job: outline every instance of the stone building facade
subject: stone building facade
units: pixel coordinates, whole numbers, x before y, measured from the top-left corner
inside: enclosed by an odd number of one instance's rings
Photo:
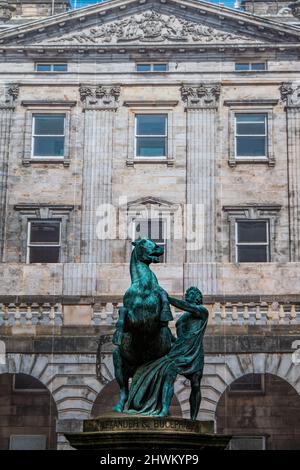
[[[199,285],[211,315],[206,338],[206,361],[202,387],[203,395],[199,419],[214,420],[216,429],[236,436],[233,446],[277,448],[299,448],[300,388],[299,330],[300,310],[299,280],[300,268],[300,63],[299,52],[300,30],[296,3],[252,0],[245,0],[243,11],[194,0],[114,0],[74,11],[68,9],[68,2],[45,0],[0,1],[0,227],[1,279],[0,288],[1,380],[0,389],[0,445],[4,448],[23,445],[69,448],[62,433],[80,429],[84,418],[106,411],[117,391],[113,377],[111,336],[124,291],[130,282],[128,265],[132,239],[140,234],[150,236],[165,247],[166,257],[154,269],[162,286],[172,295],[181,297],[188,286]],[[53,420],[36,414],[35,430],[18,419],[18,397],[23,394],[25,416],[33,411],[27,390],[35,390],[40,409],[46,392],[50,395]],[[173,405],[176,413],[188,418],[189,385],[178,377]],[[276,413],[279,396],[290,401]],[[174,310],[174,320],[181,314]],[[46,440],[33,438],[47,435]]]

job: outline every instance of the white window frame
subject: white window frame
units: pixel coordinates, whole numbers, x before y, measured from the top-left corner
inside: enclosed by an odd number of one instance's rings
[[[267,260],[264,262],[270,262],[270,227],[269,220],[267,219],[253,219],[249,220],[245,219],[237,219],[235,222],[235,255],[236,263],[241,263],[239,260],[238,254],[238,250],[239,246],[250,246],[248,245],[255,246],[267,246]],[[253,222],[264,222],[266,226],[267,241],[265,242],[239,242],[238,239],[238,223],[240,223],[241,222],[245,222],[249,224]],[[258,263],[260,263],[256,261],[249,261],[249,263]]]
[[[244,113],[235,112],[234,119],[234,154],[236,160],[241,160],[245,159],[247,160],[251,159],[256,160],[263,160],[265,161],[268,157],[268,114],[264,112],[256,112],[258,113],[250,112],[249,113],[243,112]],[[238,123],[237,116],[238,114],[249,115],[260,115],[264,116],[264,120],[265,130],[264,134],[241,134],[241,135],[237,133],[237,127]],[[265,154],[260,156],[247,155],[241,156],[237,154],[237,143],[238,137],[264,137],[265,141]],[[243,121],[243,123],[249,124],[253,123],[253,121]]]
[[[68,66],[67,62],[36,62],[35,65],[35,71],[38,73],[66,73],[68,70]],[[56,65],[66,65],[66,70],[64,71],[60,71],[54,70],[54,66],[58,66]],[[39,70],[37,69],[39,65],[50,66],[50,70],[49,71],[45,71]]]
[[[149,113],[143,112],[145,113],[136,113],[135,116],[135,127],[134,150],[134,160],[153,159],[154,161],[157,159],[162,159],[166,160],[168,157],[168,114],[166,113]],[[141,116],[147,116],[145,115],[160,116],[164,116],[165,118],[165,134],[163,135],[157,135],[159,134],[151,135],[138,135],[137,132],[137,125],[138,117]],[[165,140],[165,155],[161,156],[141,156],[137,155],[137,146],[138,138],[164,138]]]
[[[169,69],[168,64],[167,62],[139,62],[137,63],[136,64],[136,72],[139,73],[164,73],[168,72]],[[146,71],[139,71],[138,68],[139,65],[150,65],[150,70]],[[155,65],[164,65],[166,66],[166,70],[162,71],[153,70]]]
[[[27,237],[26,263],[27,264],[36,264],[34,263],[30,263],[30,251],[31,247],[58,247],[59,249],[59,259],[57,263],[61,263],[61,253],[62,247],[61,243],[62,237],[62,221],[58,219],[35,219],[33,220],[28,220]],[[58,244],[39,244],[37,243],[33,244],[30,242],[31,232],[31,225],[35,223],[44,223],[42,222],[51,224],[52,223],[59,223],[59,240]]]
[[[163,225],[163,242],[154,242],[159,246],[163,246],[164,250],[164,253],[161,259],[160,263],[166,263],[167,261],[167,243],[166,232],[167,220],[162,217],[150,219],[151,218],[138,217],[133,219],[132,220],[132,241],[136,240],[136,224],[140,222],[146,222],[153,221],[153,222],[157,221],[157,222],[161,221]]]
[[[34,159],[42,160],[40,159],[51,160],[64,160],[65,156],[66,134],[66,118],[67,118],[65,113],[42,113],[36,112],[38,113],[33,113],[32,118],[32,127],[31,150],[31,159],[36,160]],[[37,138],[38,137],[63,137],[64,139],[64,154],[59,156],[52,155],[46,156],[34,155],[34,148],[35,138]],[[35,134],[35,127],[36,117],[38,117],[39,116],[63,116],[64,118],[64,127],[63,134]]]
[[[236,61],[235,64],[235,71],[239,73],[248,72],[265,72],[267,69],[267,62],[265,61]],[[237,64],[242,64],[249,65],[249,69],[247,70],[237,70],[236,68]],[[264,64],[265,68],[260,70],[256,70],[252,68],[253,64]]]

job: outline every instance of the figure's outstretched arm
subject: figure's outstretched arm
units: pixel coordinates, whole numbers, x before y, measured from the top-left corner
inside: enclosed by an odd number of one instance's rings
[[[116,324],[116,329],[112,339],[112,343],[118,346],[121,345],[123,333],[124,331],[125,321],[127,314],[127,309],[124,307],[120,307],[119,310],[119,316],[118,320]]]
[[[168,297],[170,304],[184,311],[190,312],[191,313],[196,316],[199,317],[204,320],[208,317],[209,312],[208,311],[203,305],[193,304],[190,303],[184,300],[180,300],[169,296]]]

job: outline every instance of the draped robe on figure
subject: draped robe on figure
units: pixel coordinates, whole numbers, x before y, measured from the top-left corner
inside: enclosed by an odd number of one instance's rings
[[[168,375],[173,374],[175,380],[177,374],[188,376],[203,370],[204,362],[203,338],[208,319],[197,318],[197,327],[190,331],[185,332],[180,334],[173,344],[168,354],[154,361],[149,362],[139,367],[134,375],[130,389],[126,407],[126,413],[136,413],[150,415],[161,412],[162,406],[162,394],[165,383],[168,379]],[[183,323],[194,315],[190,313],[184,313],[179,319],[176,324],[177,332],[182,329]]]

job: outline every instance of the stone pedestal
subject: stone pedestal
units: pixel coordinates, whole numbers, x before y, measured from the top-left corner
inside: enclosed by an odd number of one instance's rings
[[[131,452],[139,451],[146,452],[153,452],[153,451],[178,453],[195,452],[202,450],[223,450],[227,447],[231,436],[221,435],[214,434],[214,423],[211,421],[193,421],[174,417],[162,418],[146,417],[134,415],[116,415],[114,414],[93,419],[85,420],[82,433],[71,433],[65,434],[71,446],[78,450],[96,450],[105,452],[105,453],[122,451]]]

